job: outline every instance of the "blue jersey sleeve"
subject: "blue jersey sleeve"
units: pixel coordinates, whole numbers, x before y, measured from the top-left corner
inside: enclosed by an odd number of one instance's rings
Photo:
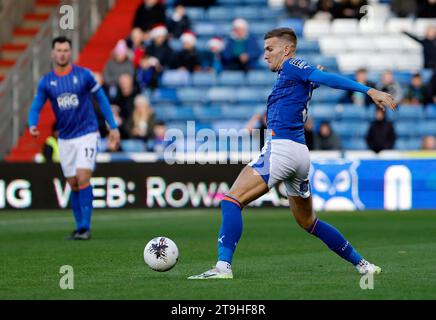
[[[85,76],[87,89],[92,93],[96,93],[100,88],[102,86],[100,86],[95,78],[95,77],[91,71],[87,69],[85,69]]]
[[[343,76],[338,75],[326,72],[323,72],[319,70],[315,70],[314,72],[310,74],[309,79],[311,81],[318,84],[322,84],[328,86],[332,88],[347,90],[360,92],[366,94],[371,88],[349,79]]]
[[[29,127],[36,126],[39,120],[39,115],[43,106],[47,99],[47,95],[45,87],[45,78],[43,78],[39,83],[36,94],[34,98],[31,106],[29,111],[28,120],[28,125]]]
[[[310,74],[317,69],[311,66],[305,61],[301,59],[291,59],[286,61],[285,61],[282,69],[285,74],[293,80],[308,81]]]
[[[103,115],[105,119],[108,123],[111,129],[115,129],[118,127],[113,114],[109,101],[104,92],[102,88],[100,88],[93,94],[96,99],[99,105]]]

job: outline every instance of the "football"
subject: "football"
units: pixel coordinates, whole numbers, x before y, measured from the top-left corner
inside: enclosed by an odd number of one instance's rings
[[[154,238],[148,242],[144,249],[144,260],[147,265],[153,270],[162,272],[167,271],[174,267],[178,261],[179,253],[178,248],[174,241],[166,237],[161,236]]]

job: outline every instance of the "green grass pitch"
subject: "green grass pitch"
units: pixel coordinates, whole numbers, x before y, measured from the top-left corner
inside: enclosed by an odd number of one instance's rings
[[[68,241],[63,239],[73,228],[72,215],[68,210],[48,212],[0,212],[0,299],[237,299],[436,299],[436,213],[428,211],[388,212],[379,211],[330,213],[320,213],[320,217],[338,228],[362,255],[383,268],[383,273],[374,278],[374,290],[362,290],[359,285],[360,278],[353,266],[336,256],[320,241],[299,228],[287,209],[248,209],[244,211],[244,232],[234,257],[234,280],[187,281],[188,276],[203,272],[215,263],[217,236],[221,218],[220,209],[196,210],[97,210],[93,217],[93,239],[89,241]],[[171,271],[161,273],[148,269],[143,260],[143,248],[149,239],[162,235],[170,237],[177,243],[180,253],[179,262]],[[74,290],[60,290],[59,283],[62,276],[59,272],[61,265],[72,265],[74,272]]]

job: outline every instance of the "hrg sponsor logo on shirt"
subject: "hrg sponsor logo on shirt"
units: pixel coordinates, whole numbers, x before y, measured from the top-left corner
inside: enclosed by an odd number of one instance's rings
[[[79,100],[77,95],[75,94],[69,93],[65,93],[57,97],[57,101],[58,105],[61,110],[69,110],[67,109],[77,108],[79,105]]]

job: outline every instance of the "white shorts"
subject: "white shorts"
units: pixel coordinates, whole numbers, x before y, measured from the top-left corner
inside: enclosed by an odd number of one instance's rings
[[[98,132],[93,132],[77,138],[69,139],[58,139],[60,158],[60,162],[64,176],[67,178],[76,176],[77,169],[85,169],[94,170],[95,166],[97,147],[97,143],[99,135]]]
[[[298,196],[303,198],[307,198],[311,195],[309,183],[310,158],[309,151],[306,145],[287,139],[270,139],[265,141],[265,144],[259,156],[247,164],[254,169],[263,179],[270,189],[278,183],[284,181],[288,196]]]

